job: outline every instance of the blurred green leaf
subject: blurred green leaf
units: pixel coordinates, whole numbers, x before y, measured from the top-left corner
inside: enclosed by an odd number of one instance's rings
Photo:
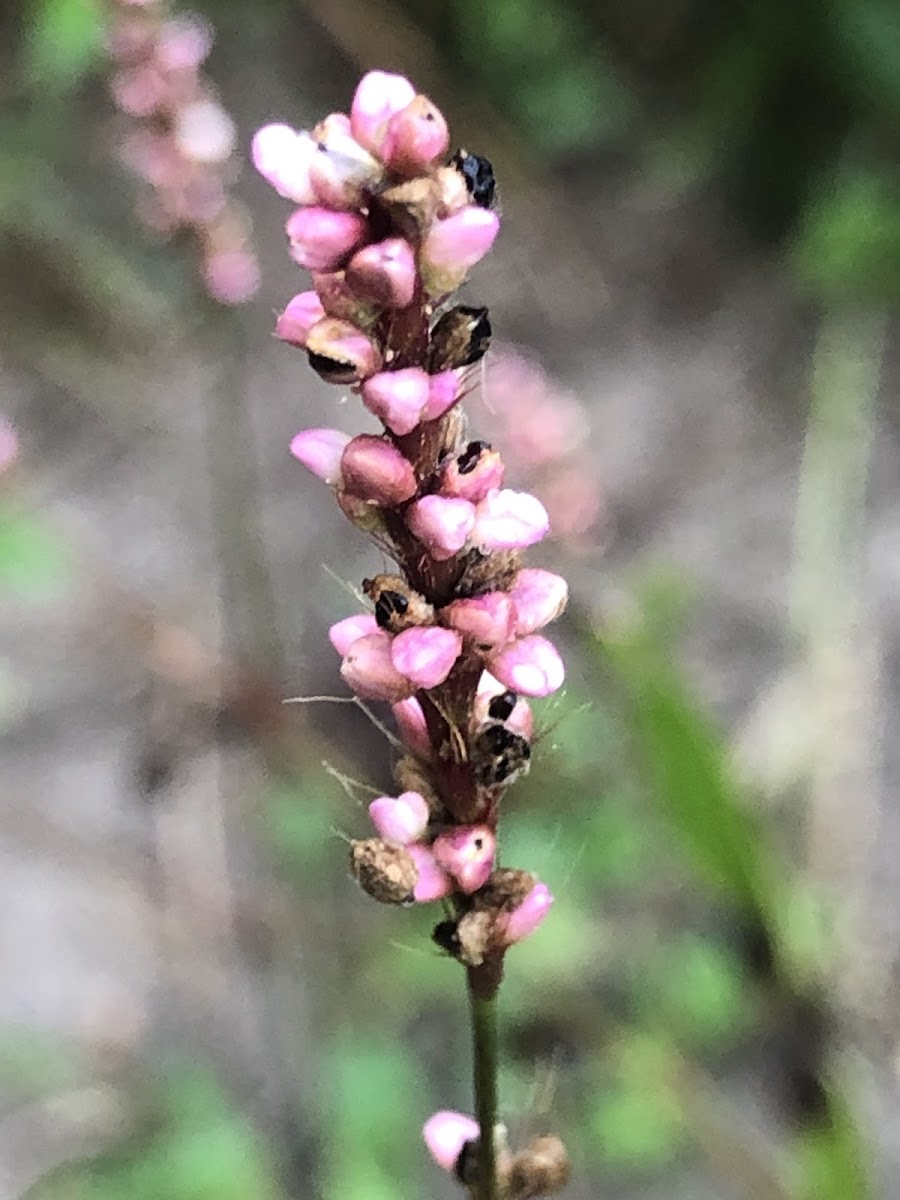
[[[792,1175],[794,1180],[793,1195],[804,1200],[870,1200],[874,1193],[867,1166],[871,1154],[864,1145],[855,1124],[841,1099],[832,1093],[830,1099],[830,1120],[821,1126],[804,1131],[795,1140]]]
[[[42,523],[30,515],[12,508],[0,506],[0,586],[27,597],[44,596],[56,590],[65,581],[66,565],[61,544],[53,538]]]
[[[594,1149],[600,1162],[613,1169],[635,1171],[658,1171],[678,1153],[684,1139],[683,1124],[672,1098],[666,1089],[655,1085],[653,1074],[640,1077],[626,1077],[614,1090],[601,1095],[590,1117],[589,1130],[596,1142]]]
[[[269,792],[262,805],[270,841],[288,869],[302,873],[308,880],[310,873],[331,874],[335,864],[344,857],[332,827],[332,807],[330,795],[336,787],[335,780],[312,770],[294,786],[278,787]]]
[[[740,964],[722,947],[707,939],[695,936],[685,936],[662,947],[656,962],[649,967],[645,987],[638,993],[639,1003],[648,1021],[665,1027],[675,1039],[695,1041],[702,1048],[731,1039],[744,1028],[749,1015]]]
[[[63,95],[77,85],[101,55],[104,27],[103,10],[100,0],[33,0],[32,13],[25,46],[23,66],[26,82],[30,87],[57,95]]]

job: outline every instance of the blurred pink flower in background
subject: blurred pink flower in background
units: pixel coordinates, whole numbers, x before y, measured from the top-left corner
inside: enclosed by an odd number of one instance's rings
[[[147,228],[168,239],[181,232],[191,235],[200,259],[199,275],[206,292],[220,304],[238,305],[252,298],[259,289],[260,276],[247,213],[228,191],[238,169],[236,128],[214,88],[201,69],[214,41],[211,27],[203,18],[188,14],[173,16],[164,0],[112,0],[107,45],[115,66],[109,86],[114,103],[129,121],[118,142],[118,157],[145,185],[136,205],[137,216]]]

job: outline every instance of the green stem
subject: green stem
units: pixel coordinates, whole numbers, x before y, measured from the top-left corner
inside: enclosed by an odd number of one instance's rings
[[[467,979],[471,1017],[475,1116],[480,1128],[477,1173],[478,1185],[473,1191],[473,1200],[498,1200],[495,1130],[498,1113],[498,1090],[497,1083],[498,1059],[497,1010],[496,987],[484,989],[484,981],[477,970],[469,969]]]

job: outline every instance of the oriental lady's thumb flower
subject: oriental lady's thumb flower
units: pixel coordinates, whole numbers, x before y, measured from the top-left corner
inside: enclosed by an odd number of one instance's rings
[[[493,1002],[510,948],[540,929],[553,903],[549,887],[526,870],[498,865],[499,824],[507,788],[530,769],[534,718],[528,699],[552,695],[564,683],[563,659],[542,630],[564,609],[568,592],[562,577],[523,563],[523,553],[549,534],[549,513],[535,495],[506,485],[502,449],[468,435],[460,404],[470,370],[489,350],[493,331],[486,307],[453,302],[453,294],[491,248],[500,230],[490,162],[461,149],[451,154],[447,122],[437,106],[402,76],[376,71],[362,78],[347,113],[332,113],[310,131],[275,122],[255,135],[252,154],[259,172],[295,209],[286,220],[287,253],[312,274],[310,284],[286,303],[275,327],[280,342],[302,351],[318,376],[354,394],[382,428],[352,436],[330,428],[304,429],[290,442],[293,456],[333,490],[340,509],[397,564],[361,585],[372,609],[337,620],[329,632],[344,682],[359,698],[391,704],[402,755],[393,770],[400,794],[377,796],[367,808],[375,834],[352,842],[351,871],[367,895],[390,905],[443,903],[433,941],[465,969],[474,1010]],[[538,1194],[533,1187],[552,1184],[547,1146],[513,1155],[503,1150],[490,1101],[480,1094],[476,1118],[438,1112],[425,1126],[425,1141],[438,1164],[457,1173],[467,1188],[493,1170],[508,1200]],[[476,1029],[476,1055],[485,1052]]]

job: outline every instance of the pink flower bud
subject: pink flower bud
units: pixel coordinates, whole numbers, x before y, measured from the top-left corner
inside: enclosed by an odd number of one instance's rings
[[[346,653],[341,668],[341,676],[351,689],[358,695],[366,699],[380,700],[394,703],[409,696],[413,690],[411,683],[393,665],[391,654],[391,637],[386,633],[379,630],[355,640]]]
[[[544,507],[537,498],[528,493],[504,489],[490,494],[478,504],[471,539],[472,543],[484,552],[526,548],[542,539],[549,532],[549,517]]]
[[[449,146],[449,132],[446,121],[439,109],[426,96],[419,94],[406,107],[392,117],[388,124],[386,145],[388,150],[387,165],[392,172],[410,177],[420,174],[440,157],[447,153]]]
[[[394,433],[401,436],[408,433],[419,424],[421,413],[428,399],[429,391],[429,377],[423,369],[414,367],[393,371],[383,372],[370,377],[362,386],[361,392],[365,406],[375,415]]]
[[[422,706],[415,696],[391,706],[400,736],[407,748],[417,757],[426,761],[431,758],[432,750],[431,740]]]
[[[275,331],[277,337],[291,344],[302,348],[306,346],[308,333],[312,327],[325,317],[325,311],[315,291],[307,291],[296,295],[291,299],[277,321]]]
[[[380,158],[385,158],[387,130],[391,118],[406,107],[415,97],[415,89],[405,77],[380,71],[369,71],[358,84],[352,101],[350,117],[351,129],[354,138],[364,147]]]
[[[564,665],[557,651],[551,642],[540,635],[533,634],[508,645],[489,661],[490,671],[498,680],[513,690],[526,696],[541,697],[549,695],[561,687],[565,676]]]
[[[343,658],[357,640],[379,631],[375,617],[370,612],[351,616],[340,621],[331,626],[329,630],[329,638],[334,648]]]
[[[384,438],[374,435],[359,435],[349,442],[342,455],[341,472],[345,489],[355,496],[382,506],[391,507],[411,498],[415,493],[417,485],[412,466],[397,448]]]
[[[327,428],[315,428],[301,431],[291,440],[290,453],[316,476],[331,486],[335,486],[341,482],[341,460],[344,449],[351,439],[348,435],[339,430]]]
[[[494,451],[489,444],[481,441],[472,441],[457,455],[449,459],[444,466],[441,483],[441,494],[460,496],[477,504],[491,492],[500,488],[504,475],[504,465],[498,452]]]
[[[509,945],[516,943],[531,935],[541,925],[548,913],[554,898],[545,884],[537,883],[519,905],[507,917],[504,926],[503,935],[505,943]]]
[[[419,261],[425,288],[433,296],[444,295],[457,289],[463,282],[469,269],[482,259],[489,251],[499,231],[499,217],[494,211],[470,204],[453,215],[433,223],[421,246]]]
[[[516,609],[508,595],[502,592],[493,592],[470,598],[453,601],[442,609],[441,615],[444,622],[484,649],[503,647],[514,635],[516,627]]]
[[[394,637],[391,643],[391,658],[395,669],[420,688],[429,689],[437,686],[445,681],[462,650],[462,638],[457,632],[437,626],[416,626],[402,632]]]
[[[310,163],[316,152],[316,144],[307,133],[298,133],[285,124],[276,123],[264,126],[255,135],[252,142],[251,155],[255,168],[280,195],[299,204],[315,204],[316,197],[311,185],[309,173]]]
[[[437,864],[429,848],[420,844],[412,843],[406,847],[407,852],[412,858],[417,868],[418,878],[413,893],[414,900],[419,903],[426,903],[448,896],[453,890],[453,881]]]
[[[425,833],[430,815],[427,803],[422,795],[414,791],[406,791],[396,798],[390,797],[381,797],[371,802],[368,809],[370,817],[379,835],[386,840],[402,845],[416,842]]]
[[[433,558],[440,561],[450,558],[464,546],[475,521],[475,506],[465,499],[435,495],[428,495],[416,501],[407,514],[407,523],[411,531],[429,550]]]
[[[437,419],[450,409],[459,397],[459,379],[456,370],[450,369],[430,376],[429,391],[429,398],[422,415],[422,421],[429,421]]]
[[[404,238],[391,238],[362,248],[351,259],[347,268],[347,279],[358,295],[381,306],[400,309],[406,308],[412,301],[415,293],[416,277],[415,255],[409,243]]]
[[[311,328],[307,335],[306,348],[311,366],[327,382],[338,384],[349,384],[358,382],[377,372],[383,363],[380,349],[368,336],[352,323],[334,318],[326,317]]]
[[[423,1126],[423,1137],[429,1152],[436,1163],[447,1172],[453,1172],[466,1143],[478,1140],[480,1135],[479,1125],[473,1118],[454,1111],[445,1110],[435,1113]]]
[[[384,177],[384,167],[358,143],[351,134],[350,119],[344,114],[337,113],[327,116],[311,133],[318,151],[310,162],[310,180],[318,202],[333,209],[354,209],[364,205],[365,192],[378,186]]]
[[[496,839],[491,829],[484,825],[455,827],[438,836],[431,847],[436,862],[456,881],[460,891],[469,895],[482,887],[493,871],[496,849]]]
[[[368,234],[368,222],[361,214],[353,212],[337,212],[321,207],[307,207],[295,210],[286,223],[286,229],[290,242],[291,257],[301,266],[313,271],[333,271],[338,269],[355,249],[364,242]]]
[[[519,571],[508,593],[515,605],[517,615],[516,630],[520,637],[534,632],[552,621],[562,613],[568,600],[568,585],[562,577],[546,570],[535,568],[526,568]]]
[[[488,672],[484,670],[480,678],[474,704],[474,717],[477,725],[490,720],[502,720],[508,729],[530,741],[533,735],[534,727],[533,713],[527,701],[508,688]],[[499,698],[504,698],[504,702],[498,706],[491,703]]]

